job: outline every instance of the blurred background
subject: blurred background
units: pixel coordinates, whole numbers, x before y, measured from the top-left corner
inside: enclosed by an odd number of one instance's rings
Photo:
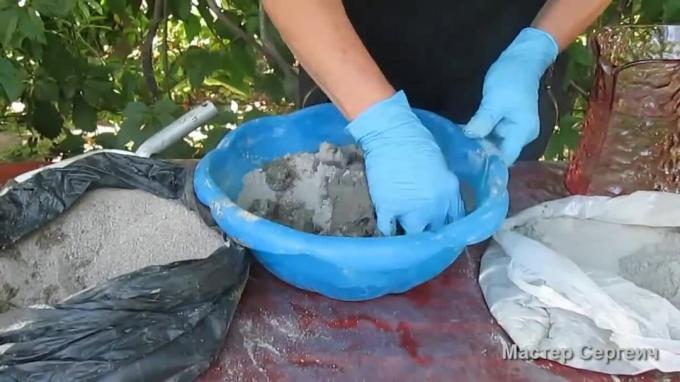
[[[94,148],[132,149],[190,108],[204,100],[211,100],[221,111],[210,123],[163,153],[166,158],[196,158],[214,147],[227,131],[243,121],[268,114],[280,114],[293,109],[306,95],[297,93],[297,64],[262,11],[258,0],[0,0],[0,161],[53,160],[75,155]],[[591,83],[593,60],[588,41],[594,30],[604,25],[629,24],[680,23],[680,0],[622,0],[613,2],[602,18],[568,48],[568,79],[564,84],[571,97],[570,110],[559,110],[562,115],[544,156],[548,160],[567,160],[577,145]]]

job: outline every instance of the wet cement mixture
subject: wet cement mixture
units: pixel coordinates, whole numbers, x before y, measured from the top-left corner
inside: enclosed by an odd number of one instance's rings
[[[176,261],[205,257],[224,244],[223,235],[204,224],[200,217],[177,201],[163,199],[139,190],[99,189],[87,193],[73,206],[62,215],[8,249],[0,252],[0,313],[16,307],[24,307],[36,304],[53,304],[77,292],[111,278],[152,265],[160,265]]]
[[[267,218],[296,229],[307,232],[326,235],[359,237],[364,236],[373,236],[377,233],[374,209],[369,195],[362,152],[354,145],[339,147],[326,143],[321,143],[318,153],[300,153],[283,157],[269,163],[262,168],[251,171],[243,178],[243,188],[238,198],[237,205],[259,216]]]

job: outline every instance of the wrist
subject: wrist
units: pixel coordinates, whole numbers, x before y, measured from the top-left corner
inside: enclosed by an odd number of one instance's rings
[[[344,113],[351,122],[374,106],[379,104],[381,102],[389,99],[395,95],[396,91],[390,84],[377,84],[369,89],[362,89],[362,91],[356,92],[346,98],[349,100],[345,102],[340,101],[340,106]]]
[[[415,115],[412,111],[406,95],[403,91],[399,91],[386,98],[372,104],[363,111],[353,120],[347,126],[347,131],[353,136],[355,140],[361,144],[363,138],[370,136],[376,136],[396,127],[403,125],[405,121],[409,121],[413,120],[418,121]]]
[[[518,55],[522,56],[524,60],[533,63],[535,70],[539,72],[541,76],[555,61],[559,53],[559,45],[553,36],[544,30],[532,27],[527,27],[522,30],[502,55],[503,56],[513,56]]]

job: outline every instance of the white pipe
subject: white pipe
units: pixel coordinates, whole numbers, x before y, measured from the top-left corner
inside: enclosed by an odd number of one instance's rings
[[[209,100],[191,110],[178,119],[167,126],[144,142],[136,151],[137,155],[143,157],[150,157],[151,155],[159,153],[180,140],[192,131],[206,123],[218,113],[217,109]]]

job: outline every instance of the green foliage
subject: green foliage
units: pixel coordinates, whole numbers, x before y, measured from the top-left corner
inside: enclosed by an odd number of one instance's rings
[[[164,155],[183,157],[198,156],[215,146],[231,125],[268,113],[280,113],[289,110],[294,86],[290,68],[283,68],[265,58],[262,46],[275,47],[280,56],[292,63],[293,58],[274,29],[262,22],[258,0],[25,0],[0,0],[0,130],[20,127],[29,143],[19,151],[21,155],[43,154],[49,149],[49,156],[74,155],[89,147],[124,148],[131,149],[196,104],[209,99],[219,106],[220,114],[200,131],[203,137],[186,139],[167,151]],[[593,56],[586,43],[595,28],[615,23],[680,23],[680,0],[625,0],[615,2],[589,31],[568,49],[569,63],[566,86],[573,99],[572,107],[562,117],[545,156],[549,159],[567,159],[577,143],[592,80]],[[152,70],[145,70],[142,64],[146,53],[143,48],[146,41],[153,41],[150,59]],[[222,10],[217,14],[209,9],[212,1]],[[148,36],[152,25],[158,25],[155,36]],[[261,27],[266,32],[267,44],[263,44]],[[12,102],[24,104],[23,108],[11,108]]]
[[[49,17],[62,17],[66,16],[71,13],[76,5],[76,0],[33,0],[32,4],[36,11],[40,14]]]
[[[592,85],[592,76],[594,64],[593,54],[588,43],[596,29],[606,25],[625,24],[656,24],[660,23],[675,24],[680,23],[680,0],[625,0],[614,2],[588,31],[567,49],[568,59],[569,59],[565,85],[572,101],[570,110],[560,111],[562,116],[545,153],[544,158],[552,160],[568,160],[573,153],[579,141],[581,128],[585,115],[590,89]]]
[[[22,70],[17,68],[12,62],[4,58],[0,58],[0,85],[4,92],[4,96],[9,101],[15,101],[21,96],[24,90],[23,80],[25,76]]]
[[[209,9],[207,0],[24,0],[0,0],[0,130],[20,126],[28,142],[27,156],[49,147],[51,156],[78,154],[88,147],[123,148],[132,149],[197,104],[210,99],[222,110],[219,116],[201,131],[208,145],[198,139],[187,139],[170,148],[165,154],[186,157],[201,155],[208,146],[227,132],[226,123],[234,124],[244,119],[248,111],[278,112],[290,109],[283,93],[284,69],[265,59],[260,36],[259,4],[257,0],[216,0],[224,16],[233,24],[228,26]],[[151,72],[142,65],[146,53],[143,48],[146,41],[153,41],[150,58]],[[22,103],[24,108],[10,108],[12,101]],[[152,25],[158,25],[156,34],[149,36]],[[282,55],[292,60],[288,51]],[[244,41],[243,36],[256,38]],[[49,145],[38,143],[51,140]],[[157,92],[149,84],[156,84]]]

